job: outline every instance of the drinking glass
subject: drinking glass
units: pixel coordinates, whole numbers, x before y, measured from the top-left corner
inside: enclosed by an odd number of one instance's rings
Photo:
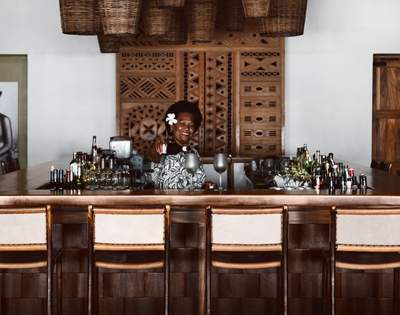
[[[225,154],[223,153],[216,153],[214,157],[214,163],[213,161],[214,168],[217,173],[219,173],[219,190],[223,190],[222,183],[222,173],[225,172],[228,166],[228,162]]]
[[[193,177],[195,173],[199,167],[199,161],[198,156],[194,153],[190,152],[185,154],[185,168],[188,173],[191,174],[191,183],[190,187],[193,188]]]

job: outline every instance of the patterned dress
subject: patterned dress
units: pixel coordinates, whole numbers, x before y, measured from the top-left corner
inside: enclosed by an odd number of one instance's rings
[[[156,188],[165,189],[188,189],[190,188],[201,189],[205,181],[206,176],[198,153],[195,149],[191,149],[198,157],[200,161],[200,166],[194,174],[188,173],[185,168],[185,152],[181,151],[175,154],[171,154],[165,155],[162,159],[160,163],[155,163],[154,170],[152,174],[152,178]]]

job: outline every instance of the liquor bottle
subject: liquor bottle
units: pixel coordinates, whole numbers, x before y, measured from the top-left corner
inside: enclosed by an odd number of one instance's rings
[[[317,164],[319,164],[320,166],[321,162],[321,157],[320,150],[316,150],[315,158],[317,162]]]
[[[319,189],[321,188],[321,169],[318,165],[315,170],[314,181],[314,188],[318,190]]]
[[[82,165],[80,161],[78,161],[77,168],[77,174],[74,181],[75,185],[76,188],[79,189],[83,188],[82,175]]]
[[[55,190],[56,187],[55,176],[56,178],[55,174],[55,170],[56,172],[54,165],[52,165],[50,169],[50,187],[49,187],[51,191]]]
[[[77,154],[75,151],[73,154],[73,157],[71,161],[69,166],[71,171],[72,177],[74,180],[78,173],[78,165]]]
[[[58,172],[58,184],[57,186],[59,190],[63,190],[64,188],[64,173],[63,169],[59,169]]]
[[[110,170],[114,170],[115,162],[113,155],[109,160],[109,168]]]
[[[328,160],[331,166],[333,166],[335,163],[334,159],[334,155],[332,152],[328,154]]]
[[[93,136],[92,141],[91,153],[92,163],[96,163],[97,161],[98,150],[97,147],[97,137],[95,136]]]
[[[335,190],[335,187],[334,180],[333,176],[329,176],[328,179],[328,189],[331,190]]]
[[[104,156],[103,155],[100,159],[100,169],[103,170],[106,168],[106,161]]]
[[[65,170],[65,172],[64,189],[68,190],[72,189],[71,171],[69,167]]]

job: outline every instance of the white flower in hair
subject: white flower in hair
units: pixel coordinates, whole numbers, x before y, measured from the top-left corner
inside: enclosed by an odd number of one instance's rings
[[[177,123],[178,122],[176,118],[175,120],[175,114],[173,113],[168,113],[166,118],[166,122],[170,125],[172,126],[173,125]]]

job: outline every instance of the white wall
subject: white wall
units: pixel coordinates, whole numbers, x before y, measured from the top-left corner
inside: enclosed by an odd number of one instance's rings
[[[53,159],[58,159],[64,155],[80,150],[89,150],[92,136],[97,134],[99,145],[106,146],[110,136],[116,134],[115,119],[115,54],[100,54],[96,36],[71,36],[62,34],[60,22],[58,0],[0,0],[0,54],[28,54],[28,164],[32,165]]]
[[[372,95],[372,67],[374,53],[400,53],[400,21],[398,17],[400,12],[400,0],[309,0],[305,32],[304,36],[291,38],[286,41],[286,111],[285,147],[287,153],[294,153],[297,146],[308,143],[312,150],[319,149],[324,152],[335,152],[339,157],[369,165],[371,154]]]
[[[297,146],[307,142],[312,150],[319,148],[324,152],[334,151],[341,158],[368,164],[370,160],[371,142],[372,80],[372,53],[400,53],[400,18],[400,0],[309,0],[308,12],[304,37],[289,38],[286,42],[286,112],[285,147],[287,153],[294,153]],[[51,159],[56,159],[75,150],[89,149],[92,134],[97,134],[100,145],[107,146],[108,136],[115,134],[115,54],[100,54],[96,37],[70,36],[61,34],[58,0],[0,0],[0,54],[28,54],[28,159],[30,165]]]

